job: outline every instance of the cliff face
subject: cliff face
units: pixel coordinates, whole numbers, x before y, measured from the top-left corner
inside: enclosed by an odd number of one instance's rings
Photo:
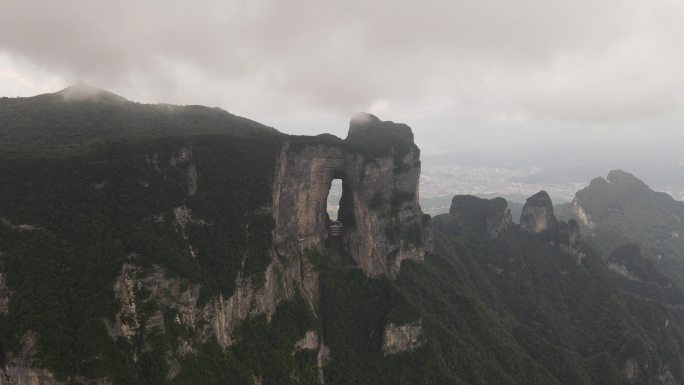
[[[556,220],[553,211],[553,205],[548,193],[541,191],[526,200],[526,204],[524,205],[520,220],[520,224],[523,230],[533,233],[541,233],[551,230],[556,224]]]
[[[0,149],[0,318],[0,385],[55,384],[334,384],[463,383],[552,384],[681,383],[682,293],[652,267],[637,248],[625,248],[603,259],[582,243],[594,236],[575,221],[555,221],[549,200],[532,198],[526,209],[526,234],[512,220],[505,200],[455,197],[451,213],[434,220],[438,249],[421,263],[404,264],[401,276],[397,277],[403,259],[421,260],[431,249],[430,218],[423,216],[418,205],[419,152],[409,127],[360,114],[351,121],[347,138],[285,136],[252,122],[213,109],[153,107],[114,100],[99,110],[95,104],[66,104],[60,101],[35,109],[51,96],[30,100],[0,100],[1,130],[14,137],[10,157]],[[615,210],[613,193],[604,201],[580,194],[577,203],[598,232]],[[344,191],[339,214],[341,227],[332,227],[324,209],[331,179],[342,179]],[[623,175],[612,173],[605,184],[636,199],[648,189]],[[683,229],[651,223],[655,241],[678,240]],[[670,202],[653,195],[651,202],[667,205],[671,225],[684,215]],[[16,144],[49,151],[39,157],[16,149]],[[640,220],[658,206],[629,215]]]
[[[274,215],[275,221],[274,242],[279,253],[307,249],[322,250],[329,235],[329,220],[326,212],[327,196],[333,179],[342,179],[343,192],[338,216],[342,224],[342,241],[344,251],[350,255],[367,275],[374,277],[385,276],[392,278],[397,276],[402,260],[421,260],[431,247],[429,217],[423,215],[418,204],[418,188],[420,172],[419,150],[413,142],[413,136],[408,126],[382,121],[371,115],[361,115],[352,119],[348,136],[344,141],[328,136],[290,142],[284,145],[278,162],[274,188]]]
[[[333,179],[341,177],[344,171],[345,159],[345,153],[340,140],[327,143],[312,143],[308,145],[285,143],[278,158],[273,190],[273,213],[275,220],[274,243],[279,252],[297,251],[301,244],[302,248],[320,248],[328,230],[328,221],[326,209],[327,203],[327,197]]]
[[[684,286],[684,238],[679,236],[684,233],[684,203],[676,200],[664,193],[655,191],[632,174],[619,170],[613,170],[605,177],[594,178],[588,186],[578,191],[568,212],[561,213],[563,218],[575,218],[582,227],[586,235],[585,240],[593,247],[607,254],[624,244],[639,243],[645,256],[653,260],[658,270],[667,276],[680,286]]]
[[[425,343],[425,337],[420,320],[412,323],[401,325],[396,325],[392,323],[386,325],[383,335],[383,352],[385,356],[413,350],[421,346]]]
[[[30,163],[16,162],[24,178],[13,178],[12,188],[1,191],[5,201],[28,209],[19,216],[8,206],[0,208],[0,268],[10,267],[0,272],[0,327],[19,337],[29,330],[42,345],[35,347],[40,353],[65,344],[49,332],[56,324],[33,324],[17,318],[22,312],[11,310],[15,293],[36,293],[22,304],[31,309],[48,300],[65,313],[54,318],[95,325],[103,344],[123,344],[127,349],[127,365],[140,366],[153,354],[161,367],[154,375],[169,381],[183,375],[183,363],[203,353],[203,347],[214,342],[223,350],[237,349],[239,325],[256,324],[263,318],[269,325],[280,308],[296,302],[300,313],[318,315],[320,302],[319,273],[307,257],[306,249],[317,251],[325,258],[331,244],[345,256],[345,268],[355,264],[369,277],[397,277],[403,259],[422,260],[431,245],[430,220],[418,207],[419,153],[409,126],[381,121],[367,114],[353,119],[346,140],[327,135],[312,137],[203,137],[160,139],[107,146],[90,156],[55,161],[54,171],[35,171]],[[11,346],[0,341],[0,356],[4,356],[0,384],[57,383],[81,372],[66,363],[54,363],[11,355],[25,344],[21,340]],[[298,330],[291,335],[298,350],[317,350],[315,366],[319,372],[332,354],[322,337]],[[325,210],[332,179],[342,179],[344,191],[339,214],[343,231],[329,235],[331,223]],[[73,266],[78,259],[72,278],[41,282],[41,292],[22,286],[14,277],[61,277],[56,266]],[[77,301],[56,296],[72,291],[61,286],[65,282],[80,282],[87,276],[97,277],[97,283],[84,284]],[[56,190],[38,205],[21,191],[39,182],[41,191]],[[117,369],[89,371],[88,380],[117,382]],[[60,262],[39,250],[64,247],[75,251],[89,250],[86,255],[59,254]],[[10,178],[11,165],[0,165],[0,177]],[[62,303],[76,303],[83,308],[77,311],[61,307]],[[45,218],[59,211],[61,220],[56,222]],[[83,239],[93,239],[94,251],[84,245]],[[108,244],[101,234],[116,234]],[[31,259],[50,263],[14,263]],[[113,358],[100,354],[96,360],[109,361]],[[66,201],[68,209],[54,209]],[[73,340],[82,338],[73,328]],[[54,189],[63,182],[68,188]]]
[[[506,200],[500,197],[489,200],[467,195],[456,195],[452,200],[449,214],[454,222],[457,223],[459,227],[472,229],[482,233],[486,232],[493,239],[497,238],[505,231],[513,226],[512,217]]]

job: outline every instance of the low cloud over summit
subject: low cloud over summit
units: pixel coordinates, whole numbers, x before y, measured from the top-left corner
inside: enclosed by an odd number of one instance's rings
[[[684,35],[684,4],[671,0],[541,1],[537,0],[507,1],[342,1],[205,1],[200,4],[174,1],[84,1],[40,2],[33,0],[8,0],[0,14],[0,94],[9,96],[54,91],[81,79],[135,100],[218,106],[282,128],[317,131],[333,119],[344,119],[355,111],[364,110],[396,120],[414,122],[419,140],[428,142],[445,130],[466,126],[513,137],[546,131],[555,124],[599,124],[601,129],[620,129],[622,123],[647,120],[665,134],[675,133],[684,102],[684,56],[677,37]],[[420,132],[423,125],[440,132]],[[542,122],[543,130],[533,125]]]

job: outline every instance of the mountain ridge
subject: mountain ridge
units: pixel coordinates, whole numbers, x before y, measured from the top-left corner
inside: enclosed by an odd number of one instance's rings
[[[598,250],[606,254],[618,247],[630,243],[640,243],[645,255],[654,262],[658,270],[675,281],[680,287],[684,287],[684,251],[684,239],[679,236],[684,233],[684,202],[679,201],[665,193],[655,191],[635,176],[622,170],[609,171],[607,178],[594,178],[587,187],[577,192],[574,201],[562,210],[562,218],[575,218],[582,224],[588,240]]]
[[[82,84],[78,84],[57,92],[22,98],[0,98],[0,136],[4,139],[0,149],[1,153],[49,152],[55,154],[62,152],[72,152],[93,143],[120,138],[136,138],[209,134],[246,136],[263,135],[283,135],[275,129],[230,113],[222,109],[194,105],[180,106],[168,104],[143,104],[131,101],[108,91]]]
[[[508,202],[501,198],[453,197],[450,213],[433,218],[423,215],[418,202],[420,155],[409,126],[368,117],[350,123],[348,138],[281,135],[236,119],[233,133],[228,126],[207,128],[218,132],[165,136],[158,126],[146,127],[153,135],[141,137],[106,131],[102,141],[85,143],[98,154],[65,151],[63,141],[37,143],[63,152],[49,160],[30,151],[0,161],[0,332],[0,385],[36,382],[48,385],[191,385],[435,384],[580,385],[670,385],[684,382],[684,308],[681,291],[635,248],[627,248],[606,259],[586,241],[590,234],[571,221],[558,220],[548,193],[538,192],[522,207],[521,226],[513,223]],[[343,179],[338,223],[331,222],[324,205],[332,178]],[[120,112],[97,108],[79,118],[96,128]],[[63,122],[38,114],[32,117],[48,130],[64,126]],[[18,115],[0,108],[0,119]],[[174,127],[188,129],[183,119]]]

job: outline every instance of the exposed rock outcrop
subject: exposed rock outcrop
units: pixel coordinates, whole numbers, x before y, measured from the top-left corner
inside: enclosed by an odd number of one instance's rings
[[[319,341],[317,333],[313,330],[308,330],[302,338],[296,342],[293,351],[306,350],[313,350],[318,349],[319,345]]]
[[[606,264],[609,270],[624,277],[629,280],[636,281],[647,281],[658,282],[662,280],[661,276],[650,261],[643,257],[641,247],[637,244],[628,244],[617,248],[611,252],[606,259]]]
[[[526,203],[523,208],[520,220],[520,225],[522,229],[535,234],[546,232],[554,228],[556,224],[556,219],[554,215],[552,202],[548,194],[545,191],[541,191],[527,199]]]
[[[183,357],[198,350],[201,345],[214,338],[225,348],[235,343],[233,333],[238,323],[250,317],[263,314],[270,320],[279,304],[300,294],[315,314],[319,304],[319,276],[303,252],[306,248],[322,252],[329,238],[329,220],[326,210],[327,196],[333,179],[342,179],[344,189],[339,214],[343,230],[337,239],[344,250],[368,276],[396,278],[403,260],[422,260],[432,247],[430,217],[423,214],[418,204],[418,191],[420,171],[419,148],[414,144],[411,129],[405,125],[382,121],[371,115],[359,115],[350,122],[349,136],[344,140],[328,135],[311,138],[293,138],[283,144],[275,169],[272,204],[260,208],[264,214],[273,214],[275,225],[272,234],[274,246],[268,256],[270,262],[261,277],[237,275],[234,291],[228,296],[218,295],[200,304],[201,285],[173,275],[160,266],[136,263],[137,254],[131,253],[113,283],[113,290],[120,307],[115,316],[103,319],[110,338],[130,344],[134,362],[150,349],[156,335],[173,333],[174,345],[166,352],[167,380],[178,375]],[[179,180],[187,198],[197,194],[199,175],[190,144],[174,152],[150,154],[146,159],[147,165],[167,179]],[[191,226],[209,226],[213,225],[193,216],[191,201],[183,201],[180,206],[144,218],[145,223],[162,224],[170,221],[188,248],[188,255],[195,258],[199,252],[193,247]],[[32,367],[33,362],[14,360],[0,374],[0,384],[58,384],[49,371]],[[413,349],[423,343],[421,324],[389,326],[386,336],[388,354]],[[330,359],[330,351],[320,336],[311,329],[293,348],[297,350],[316,350],[320,379],[323,383],[323,367]],[[5,311],[9,293],[4,286],[4,275],[0,275],[0,312]],[[0,225],[23,231],[42,230],[34,225],[16,225],[2,219]],[[499,233],[505,220],[493,219],[491,229]],[[151,181],[141,177],[136,182],[146,189]],[[102,189],[109,183],[104,179],[94,185],[93,189]]]
[[[238,322],[250,316],[265,314],[269,320],[276,310],[277,305],[283,300],[292,299],[299,280],[299,268],[295,265],[285,266],[274,260],[266,269],[263,286],[255,287],[251,280],[238,279],[238,285],[233,295],[227,298],[220,295],[209,303],[201,312],[201,317],[209,322],[211,328],[210,333],[215,336],[220,344],[225,347],[233,344],[232,333]],[[204,336],[211,335],[205,329]]]
[[[114,321],[104,320],[107,324],[110,336],[114,338],[119,337],[123,337],[130,341],[137,331],[140,325],[138,320],[139,316],[137,311],[136,296],[136,292],[140,289],[140,284],[136,276],[137,270],[133,264],[124,264],[121,273],[114,283],[113,288],[116,298],[120,304],[119,312],[115,316]]]
[[[361,114],[352,119],[348,136],[344,141],[329,135],[294,140],[284,146],[278,159],[273,198],[275,223],[274,242],[280,252],[308,248],[321,251],[328,234],[327,197],[333,179],[342,179],[343,193],[340,205],[339,217],[342,222],[344,248],[367,275],[374,277],[385,276],[395,278],[404,259],[421,260],[431,248],[432,241],[428,216],[423,215],[418,204],[418,184],[420,172],[419,150],[413,142],[413,134],[408,126],[391,122],[384,122],[371,115]]]
[[[571,209],[573,213],[583,224],[585,226],[589,229],[593,229],[596,225],[593,221],[591,217],[582,206],[580,202],[579,198],[575,197],[571,204]]]
[[[588,186],[576,192],[573,202],[568,212],[559,213],[562,218],[575,218],[582,226],[584,237],[594,250],[606,255],[624,244],[637,243],[641,246],[644,256],[653,261],[656,268],[680,287],[684,287],[684,265],[677,262],[684,257],[684,239],[679,236],[684,233],[684,203],[663,192],[656,191],[630,173],[620,170],[613,170],[605,177],[599,177],[592,179]]]
[[[326,236],[328,228],[328,219],[326,213],[327,197],[333,178],[343,178],[345,160],[342,141],[335,138],[328,142],[314,142],[309,144],[293,143],[285,143],[278,159],[274,184],[273,209],[275,220],[274,243],[278,249],[284,253],[291,252],[299,252],[299,247],[316,249],[320,248]]]
[[[607,266],[609,270],[624,277],[629,280],[636,280],[640,279],[623,264],[615,261],[607,262]]]
[[[393,323],[389,323],[385,328],[383,336],[383,346],[382,348],[385,356],[413,350],[421,346],[425,343],[425,339],[424,332],[420,321],[415,322],[401,325],[396,325]]]
[[[487,213],[486,221],[487,225],[487,231],[491,238],[496,238],[503,232],[513,225],[511,213],[506,200],[502,198],[495,198],[490,200],[490,204]]]
[[[331,353],[329,348],[325,344],[322,340],[317,355],[317,362],[319,381],[321,384],[325,384],[324,368],[328,363],[330,361],[330,357]]]
[[[581,236],[579,224],[575,219],[571,219],[567,222],[563,221],[557,221],[557,239],[559,248],[566,253],[575,257],[578,264],[582,264],[582,260],[587,256],[584,252],[584,245]]]
[[[568,237],[569,245],[574,248],[576,248],[582,243],[580,229],[578,222],[573,219],[571,219],[567,222],[568,226]]]
[[[149,271],[130,263],[125,263],[119,276],[114,284],[115,297],[119,300],[121,307],[113,322],[107,321],[109,333],[113,337],[123,337],[129,340],[135,335],[141,333],[148,335],[156,332],[166,333],[163,311],[171,308],[175,314],[174,322],[189,329],[194,329],[198,317],[195,306],[199,296],[200,286],[177,277],[168,278],[161,267],[154,265]],[[154,303],[154,311],[141,314],[140,305]]]
[[[185,206],[180,206],[173,209],[173,211],[178,232],[188,245],[188,250],[190,255],[195,259],[197,255],[197,252],[191,243],[187,231],[187,225],[190,223],[197,225],[206,225],[207,223],[202,220],[197,220],[192,217],[192,211]],[[163,221],[163,215],[160,219],[152,218],[152,222],[159,221]]]
[[[124,264],[122,271],[114,284],[115,295],[121,307],[113,322],[107,321],[108,329],[112,337],[123,337],[129,340],[135,335],[140,333],[149,334],[155,332],[165,333],[163,310],[172,309],[175,314],[175,322],[191,330],[201,326],[198,334],[203,341],[212,334],[223,347],[233,344],[231,334],[235,324],[251,315],[266,314],[270,318],[281,300],[293,298],[295,286],[301,281],[313,287],[310,281],[317,279],[317,275],[312,273],[310,264],[304,267],[307,274],[301,279],[299,267],[294,264],[287,266],[275,261],[266,270],[262,287],[255,287],[251,280],[238,278],[237,286],[233,295],[227,298],[220,295],[213,299],[205,307],[199,308],[200,286],[178,277],[167,277],[163,269],[156,265],[149,269],[144,269],[131,263]],[[156,310],[148,314],[141,314],[140,305],[154,302]],[[314,300],[304,295],[308,303]]]
[[[469,195],[458,195],[453,198],[449,213],[453,220],[462,228],[473,229],[480,232],[485,232],[492,238],[498,238],[500,234],[504,232],[511,227],[513,223],[508,203],[504,198],[495,198],[490,200],[484,199]]]
[[[156,333],[167,333],[169,327],[186,329],[168,360],[170,370],[167,377],[172,379],[177,372],[179,359],[211,338],[215,338],[222,347],[233,345],[233,332],[239,321],[264,313],[269,320],[282,300],[291,300],[298,292],[315,313],[319,299],[319,275],[302,255],[305,248],[322,251],[329,236],[328,232],[330,223],[326,210],[327,196],[333,179],[343,179],[343,191],[339,216],[343,224],[343,234],[339,238],[345,250],[365,273],[372,277],[397,277],[402,260],[422,260],[432,243],[429,217],[422,214],[418,205],[418,183],[420,171],[419,151],[413,142],[413,136],[408,126],[381,121],[371,115],[361,115],[352,119],[348,138],[344,141],[329,135],[295,139],[284,143],[277,161],[273,187],[272,211],[275,222],[271,260],[258,284],[251,278],[238,275],[234,292],[228,297],[220,295],[199,306],[200,286],[177,277],[169,277],[159,265],[144,269],[132,262],[125,263],[113,289],[122,307],[114,319],[106,321],[111,336],[131,341],[137,336],[145,338]],[[388,351],[399,351],[420,343],[422,332],[419,325],[402,325],[388,335]],[[164,172],[180,172],[187,177],[188,197],[196,192],[196,177],[190,148],[184,148],[171,156],[171,169]],[[189,207],[181,206],[173,210],[177,231],[189,245],[190,255],[196,255],[186,231],[187,224],[206,225],[202,220],[194,218]],[[318,349],[319,367],[321,371],[330,352],[314,331],[309,331],[294,349]],[[162,169],[156,154],[148,159],[150,165]],[[498,232],[504,219],[490,225]],[[168,314],[173,314],[174,325],[169,325]],[[143,315],[141,309],[156,309]]]

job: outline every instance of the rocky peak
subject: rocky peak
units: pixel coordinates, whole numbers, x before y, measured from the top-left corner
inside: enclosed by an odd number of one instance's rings
[[[513,224],[510,208],[508,207],[508,203],[504,198],[498,197],[491,200],[487,213],[486,220],[487,218],[487,232],[492,238],[496,238]]]
[[[606,260],[607,266],[610,270],[630,280],[642,280],[646,276],[650,276],[655,274],[655,271],[653,267],[642,255],[641,247],[635,243],[621,246],[612,251]]]
[[[496,238],[513,224],[512,219],[508,206],[508,202],[502,198],[496,198],[489,200],[469,195],[456,195],[452,200],[449,214],[456,223],[462,228],[475,230],[479,232],[485,232],[492,238]]]
[[[348,142],[358,138],[363,139],[369,139],[369,134],[374,140],[383,139],[388,143],[399,138],[413,144],[414,137],[411,129],[408,125],[401,123],[397,123],[390,121],[382,121],[374,115],[366,113],[358,113],[351,118],[349,128],[347,139]]]
[[[402,261],[407,259],[421,260],[431,247],[430,218],[422,213],[418,204],[418,190],[420,171],[419,149],[413,141],[413,135],[408,125],[382,121],[370,114],[358,114],[351,120],[349,135],[344,141],[321,138],[295,138],[284,145],[277,163],[273,197],[275,222],[274,243],[281,252],[306,248],[322,251],[329,234],[329,219],[326,212],[327,196],[333,179],[342,179],[343,190],[338,217],[342,223],[340,237],[344,249],[370,277],[385,276],[392,278],[397,275]]]
[[[634,187],[649,188],[646,184],[632,174],[621,170],[613,170],[608,173],[607,178],[608,182],[618,185],[630,186]]]
[[[374,115],[366,113],[360,112],[352,117],[350,121],[349,130],[349,134],[357,131],[371,128],[381,123],[380,119],[379,119]]]
[[[56,93],[61,96],[65,102],[92,101],[124,102],[128,102],[128,100],[120,96],[100,88],[91,86],[81,81],[78,81],[73,85]]]
[[[527,231],[535,234],[545,232],[553,228],[557,222],[553,211],[553,204],[547,192],[541,191],[527,199],[522,211],[520,221],[521,228]]]
[[[390,323],[386,326],[383,335],[383,352],[385,356],[391,355],[403,352],[410,351],[422,346],[426,341],[421,320],[415,322],[402,325],[397,325]]]
[[[598,177],[594,178],[590,181],[589,186],[593,188],[607,188],[609,185],[609,183],[605,178],[601,177]]]

